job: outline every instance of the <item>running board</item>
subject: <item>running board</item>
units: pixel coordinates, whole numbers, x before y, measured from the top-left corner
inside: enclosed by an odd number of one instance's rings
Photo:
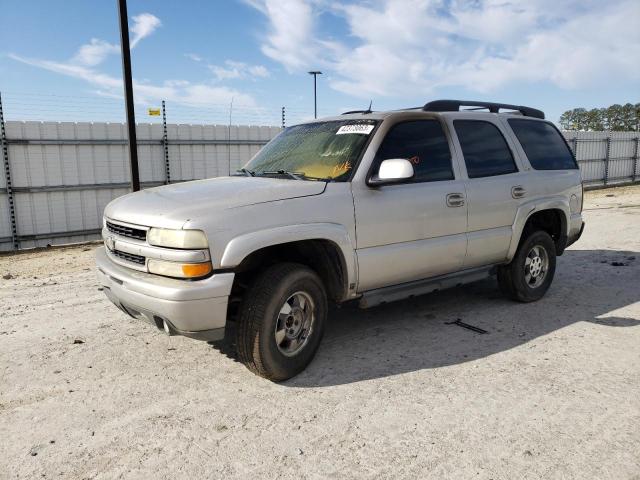
[[[364,309],[379,305],[429,293],[478,281],[495,274],[496,270],[496,266],[488,266],[463,271],[422,280],[400,284],[368,291],[363,293],[359,301],[358,306]]]

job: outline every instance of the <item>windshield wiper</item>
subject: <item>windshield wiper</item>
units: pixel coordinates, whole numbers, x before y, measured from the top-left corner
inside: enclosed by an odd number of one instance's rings
[[[244,174],[247,176],[255,177],[255,172],[251,170],[248,170],[244,168],[241,168],[236,171]]]
[[[293,179],[298,180],[303,180],[304,174],[292,172],[284,170],[278,170],[276,171],[265,171],[261,172],[261,175],[286,175]]]

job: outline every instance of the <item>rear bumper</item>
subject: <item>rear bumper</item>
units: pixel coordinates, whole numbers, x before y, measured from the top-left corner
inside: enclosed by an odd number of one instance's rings
[[[171,333],[204,340],[218,340],[223,338],[226,323],[228,300],[234,277],[233,273],[215,274],[205,279],[196,281],[186,281],[162,277],[129,269],[116,264],[110,260],[109,256],[104,247],[96,251],[97,277],[108,298],[123,311],[133,317],[144,320],[160,328],[166,323]]]
[[[566,248],[579,240],[583,232],[585,227],[585,223],[582,218],[582,214],[572,214],[570,221],[570,227],[568,232],[567,239]]]

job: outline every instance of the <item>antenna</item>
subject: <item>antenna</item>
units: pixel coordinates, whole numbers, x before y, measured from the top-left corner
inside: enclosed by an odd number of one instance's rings
[[[367,110],[355,110],[349,111],[342,113],[342,115],[355,114],[369,114],[373,113],[372,110],[372,100],[370,100],[370,102],[369,106]]]

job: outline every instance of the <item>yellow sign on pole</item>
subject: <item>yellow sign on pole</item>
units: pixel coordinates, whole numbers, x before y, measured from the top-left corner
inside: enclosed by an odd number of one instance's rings
[[[151,116],[160,116],[161,114],[161,110],[158,108],[149,108],[148,111],[148,115]]]

